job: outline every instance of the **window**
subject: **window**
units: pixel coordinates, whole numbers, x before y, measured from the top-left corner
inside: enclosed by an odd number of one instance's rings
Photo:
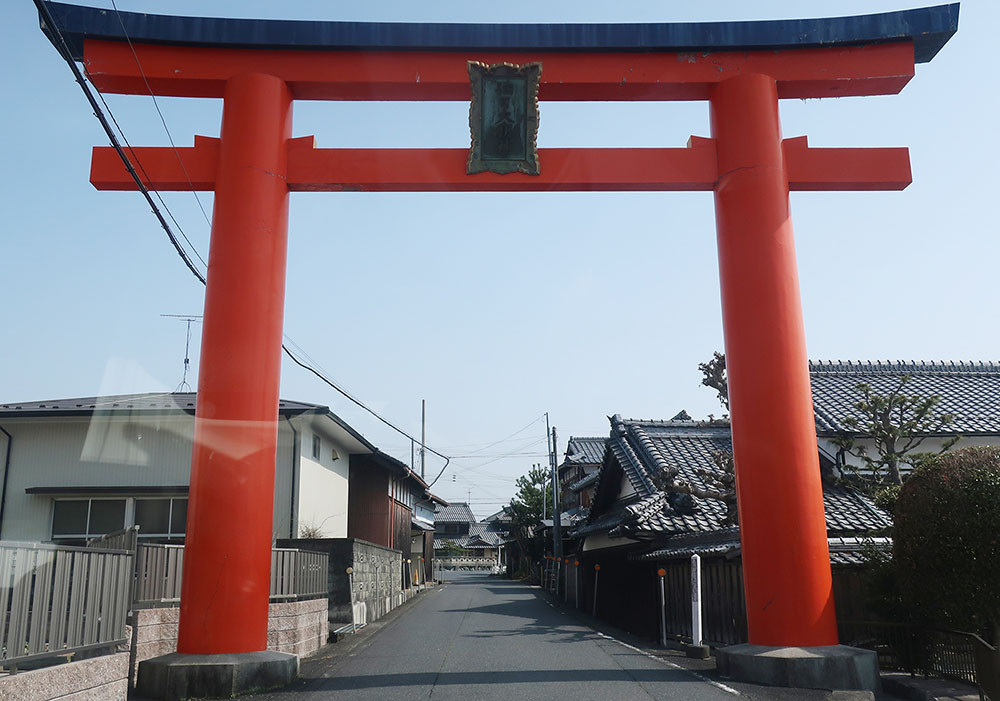
[[[319,460],[321,453],[321,438],[317,435],[313,435],[312,440],[312,455],[313,459]]]
[[[139,526],[139,536],[161,538],[184,537],[186,529],[187,498],[173,498],[145,499],[135,499],[135,512],[134,523]]]
[[[52,539],[86,539],[123,529],[125,525],[126,499],[82,499],[80,500],[55,500],[53,510]]]
[[[53,502],[53,511],[51,537],[55,542],[80,541],[121,530],[127,526],[138,525],[140,538],[176,539],[184,537],[186,530],[187,498],[167,498],[74,499],[58,499]]]

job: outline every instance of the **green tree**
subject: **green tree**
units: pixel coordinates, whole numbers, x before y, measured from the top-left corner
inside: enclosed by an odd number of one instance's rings
[[[457,557],[462,555],[465,553],[464,549],[452,540],[445,540],[440,549],[440,555],[443,557]]]
[[[961,449],[929,460],[915,470],[902,487],[896,505],[893,559],[904,602],[928,622],[968,630],[992,633],[994,642],[1000,642],[1000,529],[1000,447],[988,446]]]
[[[507,508],[511,521],[511,535],[516,541],[523,555],[535,560],[543,556],[543,544],[534,536],[541,524],[544,505],[551,502],[552,493],[547,471],[541,467],[533,467],[529,472],[516,480],[516,493]]]
[[[893,496],[903,482],[900,467],[905,464],[916,466],[928,455],[917,450],[929,435],[939,433],[953,423],[954,415],[939,412],[940,394],[926,396],[906,391],[913,376],[905,373],[888,393],[882,394],[865,382],[855,386],[860,398],[851,405],[857,414],[842,418],[841,423],[849,429],[833,441],[841,448],[861,461],[864,468],[869,474],[867,480],[876,491],[888,487]],[[957,435],[943,442],[939,452],[944,453],[960,439]],[[856,478],[859,467],[848,464],[843,467]],[[875,455],[869,454],[869,446],[859,439],[871,439]]]

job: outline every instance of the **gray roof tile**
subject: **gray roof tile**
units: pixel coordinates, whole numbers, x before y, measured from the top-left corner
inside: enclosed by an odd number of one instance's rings
[[[688,536],[678,536],[670,539],[667,545],[648,552],[630,554],[629,559],[635,561],[652,562],[689,557],[694,554],[705,555],[722,555],[734,557],[740,554],[741,546],[738,537],[734,537],[735,530],[719,531],[714,539],[699,538]],[[864,538],[850,537],[828,537],[829,558],[832,565],[860,565],[865,564],[869,552],[874,549],[882,552],[891,551],[892,539],[885,537]]]
[[[601,464],[604,455],[606,438],[602,437],[570,437],[567,446],[565,457],[565,463],[597,465]]]
[[[576,530],[576,536],[605,529],[613,536],[668,537],[680,534],[716,533],[724,529],[725,507],[723,501],[660,491],[653,484],[653,476],[665,469],[676,469],[683,480],[703,488],[710,486],[700,472],[718,470],[712,457],[715,452],[732,453],[730,426],[684,421],[646,421],[624,420],[615,415],[609,442],[610,453],[617,465],[605,464],[601,471],[619,469],[627,475],[638,496],[626,504],[604,509],[592,508],[589,524]],[[892,526],[890,517],[861,494],[845,487],[823,484],[823,494],[828,534],[832,536],[862,534],[882,531]],[[611,489],[615,478],[610,473],[598,489]],[[616,521],[608,518],[620,511],[622,515]]]
[[[477,520],[468,504],[469,503],[460,502],[437,508],[435,516],[435,523],[465,523],[476,524]]]
[[[15,402],[0,404],[0,416],[38,416],[88,415],[93,413],[146,412],[153,413],[181,412],[194,414],[197,394],[193,392],[180,393],[163,392],[60,399],[25,402]],[[287,400],[279,400],[279,413],[293,415],[307,411],[328,411],[327,407],[320,405]]]
[[[870,384],[875,391],[885,394],[897,387],[903,374],[912,375],[904,391],[925,396],[940,395],[939,412],[954,414],[954,422],[943,432],[967,434],[1000,433],[1000,364],[993,363],[897,362],[820,362],[809,364],[817,431],[823,435],[848,430],[842,422],[845,417],[856,414],[852,404],[858,400],[857,386],[862,383]]]
[[[577,492],[594,484],[598,481],[599,476],[599,472],[594,472],[571,484],[567,487],[568,491]]]

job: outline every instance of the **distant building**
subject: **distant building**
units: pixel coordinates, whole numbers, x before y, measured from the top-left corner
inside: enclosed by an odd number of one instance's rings
[[[560,497],[562,510],[567,511],[576,507],[589,508],[594,488],[603,458],[606,437],[570,437],[563,462],[559,467]]]
[[[456,555],[465,557],[498,560],[500,546],[504,539],[496,519],[492,522],[478,522],[471,509],[467,503],[461,502],[439,508],[435,517],[436,530],[434,544],[437,557],[441,559],[441,551],[448,543],[461,550]]]

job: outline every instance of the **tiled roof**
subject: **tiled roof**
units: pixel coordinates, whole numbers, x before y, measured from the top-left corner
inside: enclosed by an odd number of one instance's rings
[[[61,399],[0,404],[0,416],[44,416],[87,415],[95,413],[140,412],[160,413],[175,412],[194,413],[197,394],[193,392],[181,393],[163,392],[161,393],[149,393]],[[293,415],[309,411],[328,411],[327,407],[320,405],[279,399],[279,411],[281,415]]]
[[[595,533],[609,530],[617,526],[621,523],[624,513],[617,510],[617,512],[606,514],[599,518],[579,526],[572,531],[572,537],[581,537]]]
[[[477,521],[468,503],[460,502],[437,508],[435,516],[435,523],[439,524],[444,523],[466,523],[475,524]]]
[[[627,507],[621,523],[610,535],[623,535],[666,536],[683,533],[712,533],[722,530],[726,512],[725,504],[718,500],[659,492]],[[827,531],[830,535],[865,533],[882,531],[892,526],[891,518],[860,493],[843,487],[824,484],[823,493]]]
[[[435,548],[441,548],[447,542],[452,542],[460,547],[470,549],[492,547],[497,547],[503,540],[500,533],[489,530],[486,524],[478,523],[472,523],[468,535],[457,537],[436,537],[434,543]]]
[[[715,533],[714,537],[706,538],[704,534],[697,536],[678,536],[670,539],[667,546],[643,553],[633,553],[628,558],[633,561],[652,562],[689,557],[694,554],[705,555],[723,555],[734,557],[740,554],[741,548],[737,530],[729,529]],[[832,537],[827,539],[831,565],[864,565],[868,554],[871,550],[890,551],[892,546],[892,538],[882,537]]]
[[[628,558],[634,561],[654,561],[684,557],[688,557],[693,554],[706,555],[723,555],[739,552],[740,548],[739,531],[733,527],[716,531],[710,534],[703,533],[678,535],[670,539],[667,546],[643,553],[634,553]]]
[[[598,481],[599,476],[599,472],[594,472],[571,484],[567,487],[568,491],[577,492],[594,484]]]
[[[873,504],[866,496],[852,489],[824,484],[823,493],[827,530],[829,535],[882,531],[892,526],[891,516]]]
[[[658,492],[634,504],[627,507],[621,524],[612,535],[668,535],[678,533],[714,532],[720,529],[726,514],[726,508],[722,501],[710,499],[701,499],[691,496]],[[682,500],[687,503],[688,509],[681,505],[674,506],[671,502],[682,501],[677,497],[686,497]]]
[[[607,439],[603,437],[570,437],[568,443],[564,463],[600,465],[603,460],[605,445]]]
[[[848,430],[841,420],[856,413],[852,406],[859,398],[857,386],[862,383],[870,385],[877,392],[886,394],[897,388],[903,375],[909,374],[911,378],[903,391],[924,396],[939,395],[938,412],[954,414],[954,422],[943,432],[966,434],[1000,434],[1000,363],[894,362],[809,362],[817,431],[822,434]]]
[[[472,543],[477,540],[487,546],[494,547],[500,543],[500,535],[495,531],[489,530],[486,524],[477,523],[470,526],[467,542]]]
[[[676,470],[680,479],[703,488],[710,487],[700,472],[719,470],[712,457],[715,452],[732,453],[730,426],[711,425],[690,421],[633,421],[614,416],[609,447],[618,465],[605,463],[601,472],[610,471],[598,489],[610,489],[617,469],[625,472],[638,495],[629,503],[602,509],[592,508],[589,524],[576,530],[576,536],[608,529],[609,535],[656,538],[695,533],[716,533],[725,528],[726,507],[723,501],[660,491],[652,484],[653,476],[666,469]],[[881,531],[892,526],[890,517],[857,491],[824,483],[823,492],[828,534],[832,536],[862,534]],[[620,520],[612,522],[607,517],[621,510]]]

